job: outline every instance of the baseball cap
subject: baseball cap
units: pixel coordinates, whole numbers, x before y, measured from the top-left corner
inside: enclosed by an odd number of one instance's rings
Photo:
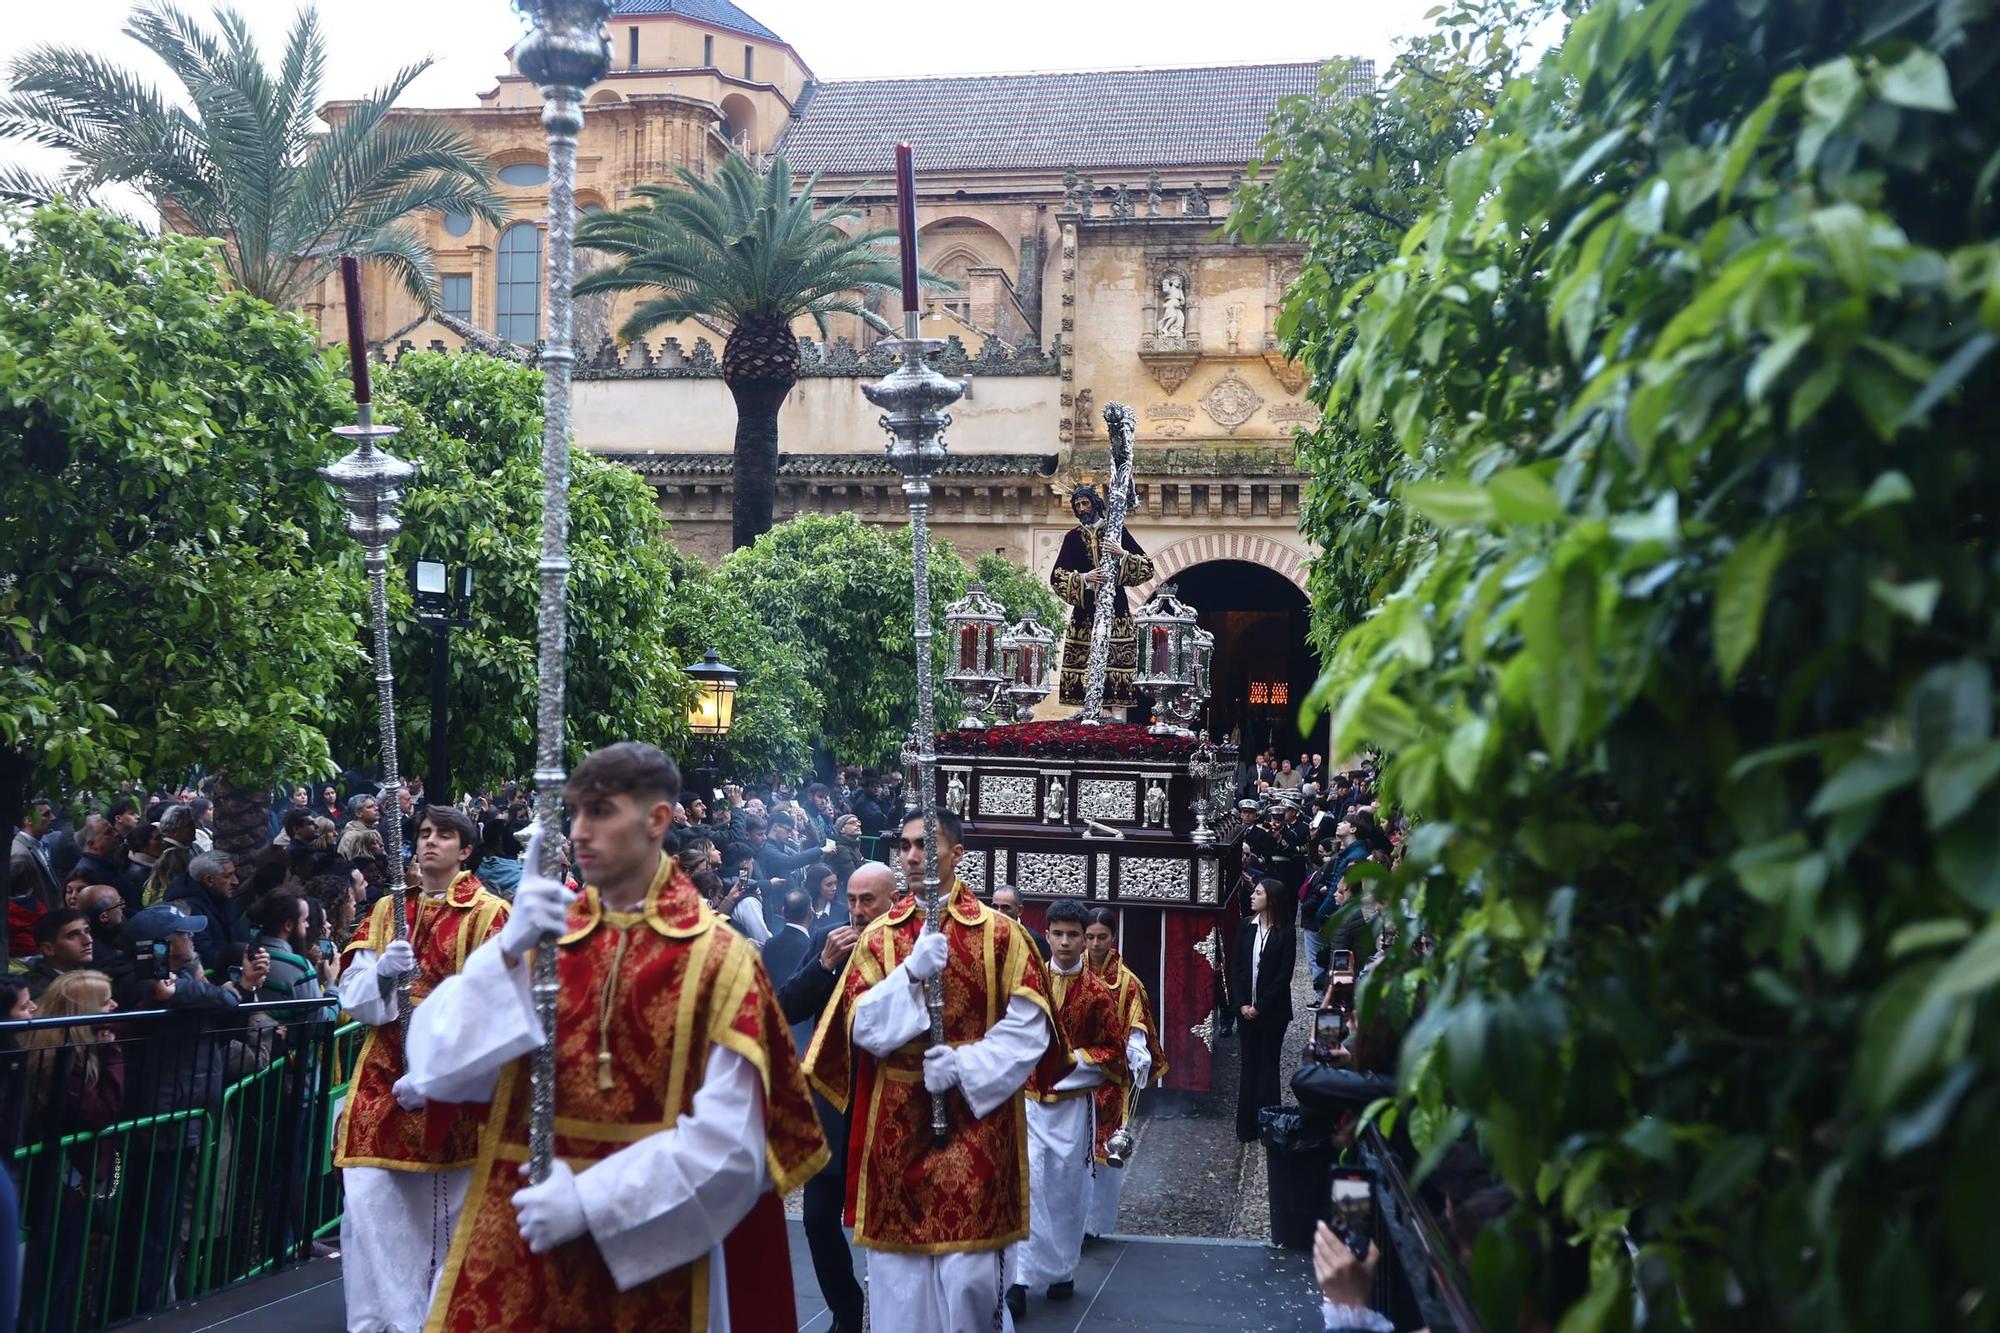
[[[173,904],[158,904],[143,909],[128,920],[123,928],[123,937],[128,943],[135,944],[164,940],[175,934],[190,934],[203,930],[208,923],[204,916],[186,914]]]

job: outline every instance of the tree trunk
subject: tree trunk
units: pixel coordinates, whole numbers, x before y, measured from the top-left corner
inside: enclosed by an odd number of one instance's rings
[[[737,421],[734,442],[734,470],[732,504],[732,549],[749,546],[773,525],[778,463],[778,412],[792,386],[790,382],[756,379],[727,382],[736,405]]]

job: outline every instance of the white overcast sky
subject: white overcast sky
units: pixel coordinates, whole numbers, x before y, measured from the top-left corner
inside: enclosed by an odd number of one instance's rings
[[[791,43],[821,79],[1292,60],[1360,54],[1385,62],[1399,38],[1428,27],[1422,16],[1437,0],[1041,0],[999,0],[981,5],[866,6],[815,0],[750,0],[743,8]],[[379,84],[394,69],[428,55],[437,61],[403,99],[406,106],[465,106],[491,86],[523,24],[508,0],[322,0],[318,7],[331,58],[325,93],[330,99],[355,98]],[[161,72],[121,30],[132,0],[0,0],[0,81],[12,57],[33,46],[56,42],[102,53],[156,78]],[[299,5],[289,0],[238,0],[237,5],[274,59]],[[0,141],[0,160],[53,169],[59,158]],[[203,0],[181,0],[187,9],[204,17],[212,6]],[[923,18],[904,31],[887,28],[906,15]]]

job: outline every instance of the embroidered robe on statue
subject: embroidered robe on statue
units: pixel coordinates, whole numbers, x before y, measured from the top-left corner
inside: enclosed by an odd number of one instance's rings
[[[960,1333],[1008,1326],[1001,1301],[1001,1251],[1028,1231],[1027,1128],[1022,1086],[1037,1069],[1053,1083],[1068,1069],[1067,1057],[1053,1035],[1040,957],[1023,927],[983,906],[961,882],[954,882],[940,925],[949,950],[943,978],[945,1041],[957,1051],[962,1081],[947,1094],[948,1136],[941,1146],[932,1137],[930,1096],[923,1086],[923,1056],[931,1041],[923,994],[903,966],[923,927],[922,908],[913,900],[902,903],[865,930],[818,1027],[805,1067],[816,1089],[839,1109],[853,1105],[847,1178],[848,1214],[856,1244],[868,1250],[871,1321],[877,1333]]]
[[[530,990],[531,960],[509,966],[497,943],[482,951],[418,1013],[411,1037],[413,1080],[425,1096],[492,1102],[468,1196],[427,1327],[435,1331],[546,1329],[580,1333],[691,1333],[788,1327],[795,1318],[780,1197],[822,1166],[827,1153],[776,998],[754,946],[722,924],[670,858],[663,858],[642,910],[623,914],[604,909],[593,886],[579,896],[558,946],[556,1153],[573,1168],[587,1233],[543,1255],[530,1254],[510,1203],[528,1153],[531,1058],[541,1039]]]
[[[359,1053],[353,1084],[336,1131],[335,1163],[343,1169],[344,1207],[340,1238],[349,1333],[415,1333],[422,1325],[436,1276],[441,1271],[477,1150],[484,1107],[434,1103],[412,1114],[397,1105],[391,1089],[405,1071],[396,988],[384,986],[375,969],[381,952],[394,939],[391,897],[380,898],[345,953],[338,989],[345,1010],[371,1028]],[[406,894],[408,937],[418,965],[410,986],[413,1012],[445,979],[460,972],[468,956],[505,924],[509,907],[468,872],[461,872],[444,895]]]
[[[1121,1085],[1128,1080],[1125,1039],[1115,995],[1082,961],[1066,974],[1051,960],[1048,973],[1058,1032],[1075,1061],[1075,1069],[1056,1078],[1039,1069],[1027,1086],[1031,1217],[1030,1235],[1010,1251],[1009,1282],[1030,1287],[1074,1279],[1091,1192],[1095,1089],[1102,1084]]]
[[[1108,1140],[1129,1115],[1131,1102],[1139,1090],[1163,1080],[1168,1067],[1152,1006],[1144,984],[1123,963],[1114,947],[1101,965],[1085,964],[1115,992],[1122,1028],[1127,1032],[1126,1047],[1128,1065],[1135,1073],[1128,1086],[1106,1083],[1094,1090],[1097,1122],[1093,1160],[1100,1165],[1093,1180],[1086,1234],[1099,1237],[1115,1231],[1126,1170],[1105,1166]],[[1147,1069],[1144,1079],[1136,1075],[1142,1065]]]
[[[1067,533],[1050,576],[1051,588],[1072,610],[1064,635],[1059,677],[1059,697],[1061,704],[1077,706],[1084,703],[1095,612],[1095,592],[1084,581],[1084,575],[1099,567],[1102,527],[1079,525]],[[1153,578],[1155,568],[1128,527],[1119,543],[1128,553],[1118,564],[1103,703],[1127,707],[1135,702],[1132,680],[1137,664],[1136,634],[1125,589]]]

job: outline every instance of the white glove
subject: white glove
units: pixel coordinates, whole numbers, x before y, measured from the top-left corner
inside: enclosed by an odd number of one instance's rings
[[[547,1179],[539,1185],[528,1185],[516,1191],[512,1201],[516,1210],[519,1231],[532,1253],[542,1254],[586,1233],[587,1221],[571,1167],[556,1159],[551,1165]],[[526,1178],[530,1168],[524,1163],[520,1173]]]
[[[924,1058],[924,1083],[926,1090],[932,1093],[943,1093],[960,1084],[961,1076],[958,1055],[954,1048],[940,1044],[927,1049]]]
[[[377,960],[377,975],[386,981],[392,982],[417,970],[417,963],[412,946],[407,939],[394,940],[386,946]]]
[[[567,913],[576,896],[559,882],[543,876],[539,870],[539,849],[543,832],[538,826],[525,849],[523,875],[515,894],[509,919],[501,928],[499,939],[503,952],[514,959],[522,956],[546,934],[562,934],[567,928]]]
[[[930,932],[920,936],[904,965],[911,977],[920,982],[925,982],[941,974],[948,959],[948,946],[941,933]]]
[[[397,1080],[392,1087],[392,1093],[399,1107],[407,1112],[415,1112],[423,1110],[427,1104],[427,1099],[414,1088],[412,1076],[406,1074]]]
[[[1128,1060],[1134,1089],[1144,1089],[1147,1085],[1151,1070],[1151,1054],[1143,1049],[1135,1053],[1128,1051]]]

